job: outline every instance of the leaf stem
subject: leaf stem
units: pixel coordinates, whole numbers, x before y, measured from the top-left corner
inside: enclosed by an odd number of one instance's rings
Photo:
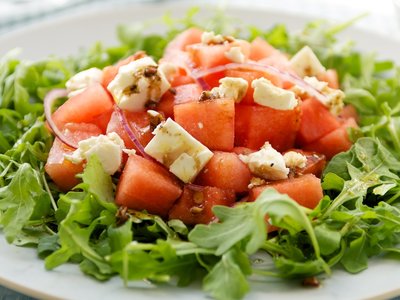
[[[207,270],[208,273],[210,273],[212,269],[213,268],[209,266],[204,262],[199,253],[196,253],[195,255],[197,260],[200,265],[201,266],[206,270]]]
[[[400,191],[398,192],[391,197],[387,200],[386,201],[387,204],[391,204],[400,197]]]
[[[381,164],[377,166],[372,170],[365,174],[349,187],[341,192],[332,202],[331,204],[322,216],[322,219],[326,218],[329,215],[335,210],[346,202],[357,197],[354,193],[354,191],[356,191],[361,188],[361,187],[370,181],[370,176],[376,172],[381,166]],[[367,185],[369,188],[368,183]]]
[[[337,25],[333,26],[326,31],[327,34],[331,35],[335,35],[346,29],[352,25],[356,22],[365,17],[369,15],[369,14],[370,13],[366,12],[353,18],[347,21]]]
[[[271,277],[282,278],[283,276],[278,273],[270,271],[262,270],[254,268],[252,270],[253,274],[258,275]]]
[[[270,240],[267,240],[261,247],[260,249],[264,250],[269,253],[276,253],[282,255],[286,257],[290,257],[289,253],[284,250],[276,244]]]
[[[392,142],[395,148],[397,153],[400,153],[400,141],[398,135],[396,134],[396,130],[394,125],[393,122],[392,118],[389,118],[388,121],[388,126],[389,133],[392,139]]]
[[[49,195],[52,206],[55,212],[56,211],[58,210],[58,207],[54,198],[47,183],[46,179],[44,174],[41,175],[43,183],[43,184],[48,195]]]

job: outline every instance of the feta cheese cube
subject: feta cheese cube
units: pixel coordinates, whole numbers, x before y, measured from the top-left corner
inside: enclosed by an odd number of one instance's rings
[[[156,135],[153,138],[145,148],[144,151],[149,155],[164,165],[169,168],[169,170],[184,182],[191,182],[203,168],[211,158],[213,154],[210,150],[190,135],[188,132],[172,119],[168,118],[165,122],[160,124],[152,133]]]
[[[282,89],[272,84],[270,81],[263,77],[252,81],[252,86],[254,90],[253,96],[254,102],[264,106],[270,107],[279,110],[292,110],[298,105],[298,101],[294,92]]]
[[[291,59],[289,63],[291,68],[301,77],[308,76],[316,76],[324,72],[325,72],[325,68],[318,59],[315,54],[309,46],[305,46],[294,55]]]
[[[106,135],[102,135],[91,137],[87,139],[83,140],[78,143],[78,148],[71,154],[65,154],[64,157],[71,162],[76,164],[80,163],[85,160],[89,159],[92,155],[96,155],[102,164],[103,168],[106,173],[111,175],[118,171],[121,165],[122,161],[122,152],[125,147],[123,140],[115,133],[113,132]]]
[[[110,83],[107,88],[109,90],[118,106],[126,110],[134,112],[139,111],[144,111],[147,105],[153,103],[157,103],[161,97],[170,87],[170,85],[163,72],[159,70],[157,65],[151,57],[143,57],[124,66],[120,67],[117,75]]]
[[[102,81],[103,75],[103,71],[97,68],[91,68],[80,72],[76,74],[67,81],[65,85],[68,92],[68,97],[71,97],[80,93],[84,90],[90,85],[94,83],[99,83]]]
[[[306,165],[307,161],[307,157],[295,151],[288,151],[290,152],[286,152],[283,156],[286,166],[287,167],[292,169],[299,168],[304,168]]]
[[[246,94],[248,87],[248,82],[242,78],[229,77],[225,77],[219,80],[220,85],[218,86],[220,87],[212,88],[211,93],[217,98],[227,98],[232,99],[237,103],[241,102],[241,101]]]
[[[235,46],[236,47],[231,47],[229,50],[224,53],[225,57],[232,61],[232,62],[239,63],[244,63],[246,58],[244,54],[242,52],[241,47]]]
[[[194,158],[186,153],[182,153],[169,167],[170,172],[177,176],[179,178],[184,182],[190,182],[193,178],[193,174],[196,174],[197,172],[196,166],[196,162]]]
[[[262,178],[266,180],[276,180],[287,179],[290,170],[286,167],[284,159],[282,155],[277,151],[267,142],[259,151],[252,153],[248,155],[244,155],[240,154],[239,157],[243,162],[247,164],[251,172],[257,176]]]

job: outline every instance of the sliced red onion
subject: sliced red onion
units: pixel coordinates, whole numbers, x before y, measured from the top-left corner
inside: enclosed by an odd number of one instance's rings
[[[188,183],[187,182],[186,187],[192,190],[197,192],[201,192],[203,191],[205,187],[203,186],[197,185],[192,183]]]
[[[296,75],[288,72],[284,71],[272,66],[259,64],[255,63],[230,63],[228,64],[214,67],[203,71],[199,70],[192,71],[192,75],[200,84],[200,78],[204,81],[203,77],[210,75],[227,70],[234,69],[246,69],[259,71],[273,74],[278,76],[292,83],[300,86],[310,94],[316,98],[321,101],[326,101],[326,96],[312,86]]]
[[[210,90],[210,88],[209,84],[205,81],[203,77],[198,77],[200,78],[196,78],[197,83],[200,85],[203,90]]]
[[[116,105],[115,110],[117,113],[119,120],[121,123],[125,131],[128,135],[136,147],[143,157],[152,159],[150,156],[145,153],[143,145],[140,142],[136,135],[132,130],[126,118],[124,113],[121,108]]]
[[[47,93],[44,99],[44,110],[46,119],[49,126],[53,132],[54,135],[61,141],[65,144],[75,149],[79,146],[74,142],[67,138],[59,129],[55,123],[52,117],[52,109],[54,102],[60,98],[67,97],[68,93],[66,89],[54,89]]]

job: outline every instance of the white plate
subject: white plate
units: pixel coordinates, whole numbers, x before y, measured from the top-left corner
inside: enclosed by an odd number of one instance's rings
[[[0,232],[0,284],[39,298],[100,299],[132,299],[136,298],[145,299],[205,299],[206,297],[197,285],[182,289],[170,286],[154,287],[142,282],[130,284],[129,288],[125,288],[120,278],[114,278],[108,282],[101,283],[81,274],[76,265],[64,265],[52,271],[46,271],[42,260],[37,258],[35,250],[8,245]],[[0,56],[16,45],[25,50],[22,56],[26,58],[39,59],[49,54],[66,55],[76,53],[78,48],[88,46],[98,39],[110,45],[115,43],[115,25],[122,23],[144,20],[159,15],[163,15],[166,10],[172,11],[176,14],[183,14],[189,5],[181,1],[171,3],[143,4],[132,4],[128,6],[104,7],[91,12],[86,12],[53,20],[48,20],[26,29],[14,32],[0,37]],[[396,261],[382,258],[372,260],[368,269],[358,275],[352,275],[336,269],[332,277],[323,281],[321,287],[316,289],[304,288],[294,282],[270,280],[263,282],[252,283],[252,290],[247,299],[351,299],[386,298],[400,295],[400,264]],[[311,18],[305,16],[296,16],[281,12],[262,9],[262,4],[257,7],[240,4],[230,6],[229,13],[234,16],[240,16],[243,20],[266,28],[275,23],[284,21],[291,29],[300,28]],[[360,48],[378,51],[384,57],[396,59],[400,44],[392,39],[352,28],[345,34],[357,41]]]

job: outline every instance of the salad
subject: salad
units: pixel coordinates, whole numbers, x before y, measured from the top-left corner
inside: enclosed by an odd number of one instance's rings
[[[339,44],[334,36],[353,22],[334,26],[319,21],[308,24],[302,32],[291,35],[282,24],[267,30],[251,27],[231,28],[228,21],[219,15],[205,28],[196,22],[194,9],[181,21],[166,17],[168,30],[164,35],[146,35],[129,27],[119,27],[121,46],[106,49],[99,44],[77,57],[65,59],[50,58],[39,62],[24,62],[10,54],[0,60],[0,174],[0,224],[8,242],[21,246],[35,246],[48,270],[68,262],[76,263],[85,274],[104,281],[119,274],[125,283],[131,280],[146,280],[156,283],[176,282],[177,286],[185,286],[196,280],[202,280],[204,291],[217,299],[241,299],[249,291],[249,279],[268,276],[297,279],[307,285],[319,285],[317,274],[331,274],[333,268],[340,266],[352,274],[367,269],[369,257],[391,252],[399,253],[399,138],[398,69],[391,61],[377,61],[373,55],[355,52],[351,44]],[[254,258],[259,252],[267,255],[274,265],[267,267]]]

